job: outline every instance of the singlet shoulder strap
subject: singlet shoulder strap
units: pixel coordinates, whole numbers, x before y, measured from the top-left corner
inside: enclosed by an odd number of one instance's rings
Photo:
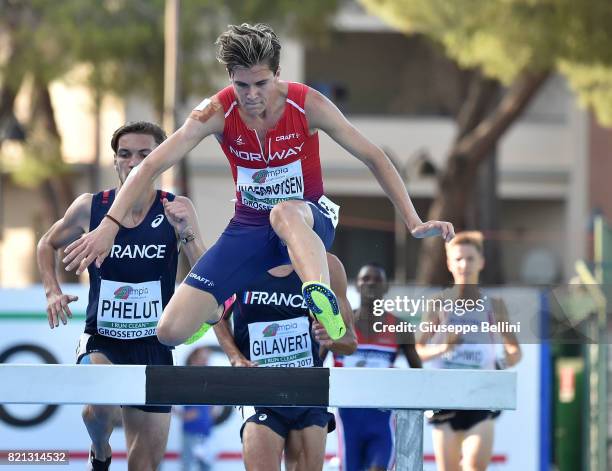
[[[236,99],[233,87],[231,85],[226,87],[217,93],[216,97],[222,104],[226,119],[233,110],[234,110],[238,103]]]
[[[306,95],[308,91],[308,86],[300,83],[294,82],[288,82],[288,86],[287,103],[292,106],[303,114],[305,114],[305,101]]]
[[[109,199],[113,191],[112,189],[108,189],[103,191],[102,190],[101,200],[101,204],[105,205],[109,204]]]
[[[176,197],[173,193],[163,190],[158,190],[157,189],[159,198],[158,199],[160,203],[163,202],[163,199],[168,199],[168,201],[173,201]]]

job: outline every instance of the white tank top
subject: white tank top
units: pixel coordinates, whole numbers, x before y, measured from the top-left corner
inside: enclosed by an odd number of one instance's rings
[[[488,332],[483,332],[483,324],[491,324],[495,323],[491,301],[487,297],[484,301],[484,310],[474,309],[470,311],[466,311],[463,315],[459,315],[454,312],[441,312],[440,324],[455,325],[467,324],[477,326],[477,332],[469,332],[462,335],[462,342],[450,351],[425,363],[427,368],[448,369],[495,369],[496,353],[494,333]],[[428,343],[435,344],[445,343],[445,333],[435,333]]]

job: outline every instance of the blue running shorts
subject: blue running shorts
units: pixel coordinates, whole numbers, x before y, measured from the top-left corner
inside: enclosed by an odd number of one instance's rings
[[[254,412],[246,418],[240,430],[240,437],[242,438],[244,428],[248,422],[251,422],[266,426],[286,440],[291,430],[300,430],[314,425],[324,428],[326,427],[329,433],[336,429],[335,417],[326,408],[316,407],[255,407]],[[253,412],[253,408],[244,408],[250,412]]]
[[[258,275],[274,267],[290,263],[287,247],[276,234],[270,224],[252,225],[239,222],[233,218],[216,243],[205,252],[183,281],[190,286],[211,293],[220,305],[236,292],[240,291]],[[335,234],[335,228],[330,218],[326,215],[326,211],[317,204],[309,202],[314,218],[314,231],[321,239],[327,250],[331,247]]]

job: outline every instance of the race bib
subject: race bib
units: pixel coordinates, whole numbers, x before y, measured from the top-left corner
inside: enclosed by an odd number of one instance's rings
[[[263,367],[310,367],[314,366],[309,322],[307,317],[299,317],[293,319],[271,322],[258,322],[249,324],[250,352],[250,360]]]
[[[304,191],[304,180],[302,170],[301,161],[298,160],[287,165],[262,169],[254,169],[237,166],[237,190],[240,194],[242,203],[246,206],[259,210],[270,210],[277,204],[284,201],[299,199],[303,199]]]
[[[456,346],[453,350],[448,352],[441,356],[441,368],[452,369],[494,369],[495,353],[492,345],[484,344],[461,344]]]
[[[105,280],[101,280],[100,292],[97,313],[97,330],[100,335],[125,340],[137,339],[156,335],[156,327],[163,310],[162,305],[161,285],[159,280],[141,283],[129,283]]]
[[[339,214],[340,206],[334,203],[328,198],[325,196],[321,196],[318,201],[318,203],[322,208],[324,213],[332,222],[334,228],[336,228],[339,220]]]
[[[381,349],[359,348],[353,354],[344,356],[343,359],[343,367],[356,367],[379,368],[388,368],[392,366],[395,355],[395,349]]]

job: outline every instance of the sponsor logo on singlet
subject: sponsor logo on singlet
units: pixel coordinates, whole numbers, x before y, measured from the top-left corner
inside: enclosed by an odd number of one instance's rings
[[[130,299],[138,299],[144,296],[148,295],[148,288],[139,288],[137,289],[129,285],[125,285],[118,288],[114,291],[114,298],[123,300]]]
[[[263,337],[273,337],[280,333],[287,332],[298,328],[297,323],[283,324],[273,323],[264,328],[262,332]]]
[[[278,324],[272,324],[268,326],[262,331],[263,336],[266,337],[270,337],[275,336],[278,330]]]
[[[152,228],[156,228],[161,224],[164,219],[164,215],[162,214],[157,215],[153,221],[152,220],[151,226]]]
[[[275,139],[276,142],[292,139],[294,138],[297,139],[301,136],[300,135],[299,133],[290,133],[292,134],[277,136]]]
[[[265,183],[268,173],[268,169],[262,169],[262,170],[255,172],[252,177],[254,183]]]
[[[190,272],[188,276],[188,277],[192,278],[209,287],[213,287],[216,285],[213,281],[206,278],[202,276],[192,272]]]

